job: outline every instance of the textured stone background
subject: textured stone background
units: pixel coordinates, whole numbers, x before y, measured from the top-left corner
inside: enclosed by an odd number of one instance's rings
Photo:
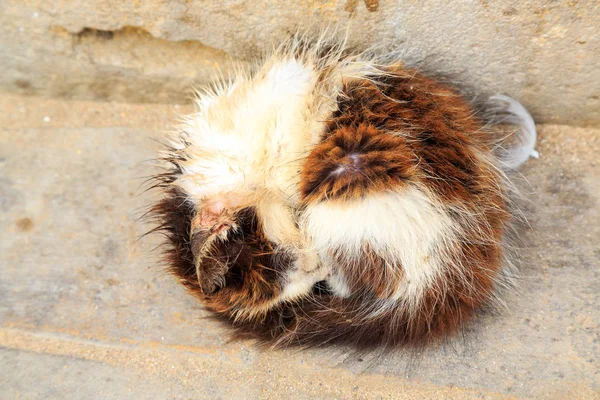
[[[0,5],[0,89],[20,93],[83,99],[107,99],[134,102],[184,102],[190,98],[190,86],[207,82],[219,68],[226,72],[233,60],[248,62],[296,29],[314,29],[325,24],[349,27],[350,42],[360,46],[388,43],[407,48],[411,60],[422,60],[426,66],[456,77],[484,97],[492,93],[505,93],[522,101],[532,112],[538,121],[580,125],[600,123],[600,43],[598,31],[600,24],[600,2],[593,0],[546,1],[540,0],[457,1],[435,0],[416,1],[366,0],[288,0],[266,1],[240,0],[150,0],[120,1],[98,0],[1,0]]]

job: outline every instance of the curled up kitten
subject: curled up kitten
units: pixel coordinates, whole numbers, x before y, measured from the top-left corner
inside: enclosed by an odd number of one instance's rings
[[[309,347],[340,343],[363,349],[377,346],[391,348],[406,344],[426,344],[453,333],[480,309],[495,298],[495,290],[507,285],[512,271],[504,248],[511,218],[508,182],[494,148],[493,137],[457,91],[402,65],[392,57],[349,53],[340,45],[318,42],[312,45],[293,38],[251,71],[238,73],[228,82],[207,91],[198,98],[198,109],[171,138],[163,158],[168,167],[155,178],[163,196],[151,209],[168,241],[166,255],[171,270],[207,307],[230,322],[237,333],[276,347],[297,345]]]

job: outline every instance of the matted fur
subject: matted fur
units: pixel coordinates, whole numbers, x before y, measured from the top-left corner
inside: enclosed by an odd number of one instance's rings
[[[190,116],[172,138],[163,158],[169,166],[157,179],[164,196],[152,209],[168,239],[167,261],[173,273],[211,309],[234,326],[241,336],[254,338],[274,346],[320,346],[337,342],[363,348],[427,343],[454,332],[494,297],[494,290],[506,284],[504,243],[509,219],[506,180],[493,153],[493,140],[468,103],[453,89],[385,57],[348,53],[341,44],[290,40],[250,72],[242,72],[198,97],[198,112]]]

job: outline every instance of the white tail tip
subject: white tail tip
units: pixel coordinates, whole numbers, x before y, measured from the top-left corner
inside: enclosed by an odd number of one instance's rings
[[[537,134],[535,123],[531,115],[524,106],[514,99],[505,95],[497,94],[488,99],[489,110],[491,115],[491,123],[496,124],[507,124],[514,125],[519,127],[513,144],[508,147],[500,149],[499,156],[504,168],[509,169],[516,169],[526,162],[530,157],[539,158],[539,154],[535,149]]]

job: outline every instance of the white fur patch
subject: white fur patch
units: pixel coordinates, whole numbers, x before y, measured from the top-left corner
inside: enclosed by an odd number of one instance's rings
[[[397,298],[408,297],[409,303],[411,297],[418,296],[422,290],[431,286],[433,280],[442,273],[444,267],[439,261],[445,248],[456,238],[456,230],[449,215],[417,187],[410,186],[400,191],[370,195],[365,198],[351,201],[327,201],[308,207],[302,221],[302,229],[310,239],[315,250],[323,256],[333,249],[343,253],[346,257],[357,259],[364,255],[365,244],[384,260],[392,274],[401,268],[404,275],[401,287],[395,288],[393,297]]]
[[[205,97],[199,105],[200,111],[189,118],[184,125],[182,138],[187,144],[181,151],[186,160],[179,162],[184,174],[174,183],[186,191],[192,199],[198,201],[202,199],[232,194],[239,198],[248,198],[255,194],[266,194],[297,200],[296,184],[298,179],[298,167],[301,157],[313,143],[312,118],[305,112],[311,108],[312,95],[317,79],[316,71],[312,67],[294,59],[288,59],[271,65],[251,80],[241,77],[229,87],[214,97]]]

